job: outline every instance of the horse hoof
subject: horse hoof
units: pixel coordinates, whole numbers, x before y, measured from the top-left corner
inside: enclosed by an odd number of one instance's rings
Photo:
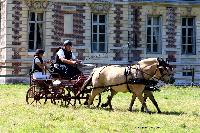
[[[101,107],[104,108],[108,106],[108,104],[101,104]]]
[[[84,105],[88,105],[88,102],[86,101],[85,100]]]
[[[129,107],[128,111],[132,112],[132,109],[130,108]]]

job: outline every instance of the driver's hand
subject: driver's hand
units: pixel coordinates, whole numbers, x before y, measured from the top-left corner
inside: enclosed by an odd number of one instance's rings
[[[76,61],[79,65],[81,62],[81,60],[76,60]]]
[[[77,61],[72,61],[71,60],[72,64],[77,64]]]

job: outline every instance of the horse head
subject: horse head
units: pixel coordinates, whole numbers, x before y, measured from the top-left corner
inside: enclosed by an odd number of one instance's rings
[[[160,58],[152,58],[144,59],[138,62],[140,68],[142,72],[144,78],[147,79],[156,78],[156,79],[164,81],[166,83],[174,83],[175,81],[173,77],[174,72],[174,68],[166,61],[159,57]]]
[[[157,59],[158,63],[157,68],[158,72],[157,70],[154,76],[155,77],[160,80],[165,81],[163,82],[173,84],[175,82],[175,78],[173,77],[174,75],[174,70],[173,66],[169,64],[167,60],[166,61],[159,57]]]

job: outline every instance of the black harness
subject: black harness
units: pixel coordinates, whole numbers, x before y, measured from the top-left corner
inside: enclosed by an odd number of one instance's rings
[[[163,60],[159,60],[158,58],[159,65],[157,65],[157,67],[153,75],[150,74],[142,71],[140,67],[140,64],[137,64],[138,67],[134,68],[133,68],[130,66],[126,67],[124,73],[126,81],[124,83],[120,83],[118,84],[105,86],[93,87],[93,89],[98,88],[106,88],[110,87],[117,86],[125,84],[127,85],[127,88],[130,93],[132,92],[129,86],[129,84],[141,84],[145,85],[146,89],[151,86],[154,87],[157,85],[158,81],[154,80],[155,79],[159,80],[163,79],[164,76],[168,75],[167,73],[165,74],[162,72],[165,71],[161,69],[158,67],[163,66],[164,69],[168,69],[165,67],[169,67],[171,69],[169,64],[168,64]],[[159,69],[161,76],[159,78],[153,77],[157,72]],[[154,78],[152,79],[146,79],[144,78],[144,74],[148,75],[152,77]],[[131,71],[131,69],[136,69],[136,76],[134,77]],[[142,78],[137,78],[138,71],[142,73]],[[132,77],[132,78],[128,80],[128,76],[131,75]],[[100,71],[99,76],[101,72],[104,68],[108,67],[106,66]]]

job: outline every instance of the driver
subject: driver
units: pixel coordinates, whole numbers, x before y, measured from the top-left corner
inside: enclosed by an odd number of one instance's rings
[[[57,53],[56,54],[56,58],[55,56],[56,62],[54,65],[54,66],[57,70],[57,71],[61,76],[62,77],[66,79],[76,79],[83,73],[76,67],[75,66],[75,65],[80,63],[80,60],[76,59],[76,58],[72,52],[72,42],[70,40],[67,40],[63,43],[63,47],[59,49]]]

